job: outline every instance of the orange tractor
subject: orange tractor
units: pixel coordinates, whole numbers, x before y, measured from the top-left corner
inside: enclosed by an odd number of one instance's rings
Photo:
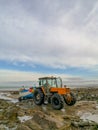
[[[51,103],[52,107],[57,110],[59,110],[63,108],[65,103],[70,106],[74,105],[76,103],[76,99],[74,95],[71,91],[70,89],[65,86],[63,88],[62,84],[62,80],[59,76],[59,78],[55,77],[41,77],[43,78],[39,78],[39,87],[36,87],[35,91],[34,92],[34,100],[35,104],[40,105],[48,103]]]

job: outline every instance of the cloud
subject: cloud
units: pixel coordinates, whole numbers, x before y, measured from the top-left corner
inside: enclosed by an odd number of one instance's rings
[[[0,13],[1,11],[0,18],[0,54],[0,60],[3,60],[14,63],[20,62],[27,63],[33,66],[36,64],[40,64],[45,66],[49,66],[53,68],[66,68],[67,66],[76,67],[89,67],[96,66],[98,63],[98,43],[97,45],[98,40],[97,35],[94,34],[98,32],[97,26],[95,29],[95,25],[97,25],[97,20],[96,16],[98,15],[96,12],[98,12],[96,7],[98,6],[98,3],[96,3],[96,0],[92,2],[87,1],[87,2],[81,0],[77,1],[75,1],[71,3],[67,1],[53,1],[55,2],[49,1],[37,1],[39,2],[29,0],[28,2],[26,1],[9,2],[9,3],[0,2]]]
[[[5,69],[1,70],[0,68],[0,83],[5,82],[12,82],[27,81],[32,81],[33,84],[33,81],[38,81],[38,78],[43,77],[49,76],[53,76],[60,77],[61,75],[62,79],[66,80],[64,79],[72,76],[71,75],[61,74],[52,73],[50,74],[41,73],[39,72],[40,73],[36,72],[25,72],[21,71],[9,70]]]
[[[90,79],[90,78],[88,79],[77,76],[63,74],[59,74],[53,73],[49,74],[37,72],[27,72],[11,70],[4,69],[6,70],[0,70],[0,89],[10,89],[15,87],[15,89],[19,89],[19,87],[24,86],[26,87],[35,86],[35,85],[38,86],[38,78],[43,77],[50,76],[61,77],[63,82],[63,85],[67,85],[67,87],[74,87],[72,86],[76,87],[79,86],[77,87],[83,86],[81,87],[86,86],[87,88],[87,86],[91,87],[89,86],[93,87],[91,86],[97,86],[98,84],[98,79],[96,78]]]

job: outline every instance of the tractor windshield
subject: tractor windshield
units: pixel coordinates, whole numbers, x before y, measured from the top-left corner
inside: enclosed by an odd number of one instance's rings
[[[62,86],[62,82],[61,78],[55,78],[51,79],[47,79],[47,81],[50,85],[52,87],[56,87],[61,88]]]
[[[51,78],[47,79],[40,79],[39,82],[40,87],[41,86],[45,86],[46,84],[52,87],[57,87],[57,85],[56,78],[51,79]]]
[[[47,79],[47,81],[50,85],[52,87],[56,87],[56,79]]]

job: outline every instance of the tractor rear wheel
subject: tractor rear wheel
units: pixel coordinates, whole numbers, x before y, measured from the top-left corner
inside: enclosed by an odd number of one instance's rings
[[[59,110],[63,108],[64,106],[64,100],[62,96],[56,93],[51,97],[51,103],[53,108],[57,110]]]
[[[43,104],[44,100],[44,95],[41,89],[36,89],[34,92],[34,102],[36,105],[40,105]]]
[[[64,99],[66,104],[70,106],[74,105],[76,103],[76,99],[73,93],[68,94],[64,95]]]

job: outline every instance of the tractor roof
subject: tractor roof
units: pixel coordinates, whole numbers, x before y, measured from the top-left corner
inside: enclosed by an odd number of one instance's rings
[[[55,79],[57,78],[52,76],[50,77],[43,77],[39,78],[39,80],[44,79]]]

